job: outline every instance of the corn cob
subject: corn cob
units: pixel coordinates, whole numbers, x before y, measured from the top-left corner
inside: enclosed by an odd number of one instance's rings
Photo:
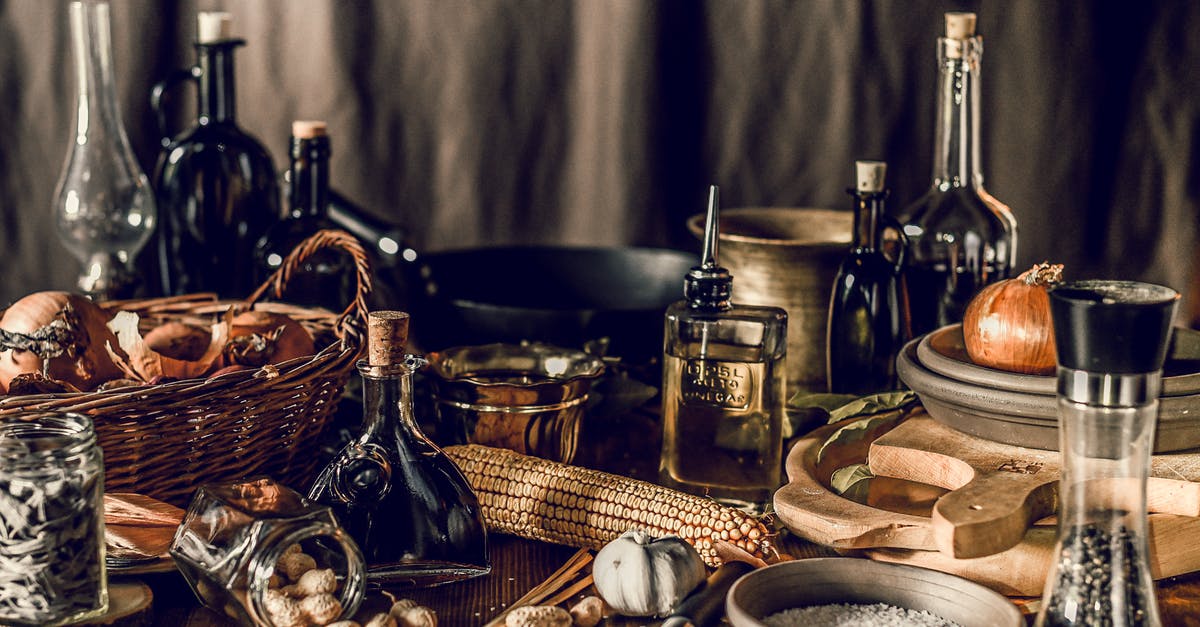
[[[675,534],[692,544],[709,566],[715,568],[723,562],[716,549],[719,542],[729,542],[757,558],[764,558],[770,549],[767,528],[760,520],[738,509],[724,506],[708,498],[687,494],[643,481],[520,454],[509,450],[476,445],[448,446],[445,451],[464,473],[479,499],[484,520],[491,531],[581,548],[599,549],[629,529],[640,529],[656,536]]]

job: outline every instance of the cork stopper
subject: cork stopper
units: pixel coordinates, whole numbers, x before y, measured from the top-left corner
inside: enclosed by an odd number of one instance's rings
[[[368,366],[387,366],[405,363],[405,347],[407,340],[410,317],[408,313],[399,311],[376,311],[368,313]]]
[[[232,30],[233,22],[231,13],[214,11],[212,12],[199,12],[197,16],[198,28],[197,42],[203,44],[211,43],[232,38]]]
[[[298,120],[292,122],[292,137],[299,139],[310,139],[326,135],[326,123],[323,121],[307,120]]]
[[[862,160],[855,162],[856,172],[856,190],[861,193],[880,193],[884,191],[887,165],[884,161]]]
[[[976,23],[976,14],[971,12],[947,12],[945,15],[946,39],[963,40],[971,38],[975,35]]]

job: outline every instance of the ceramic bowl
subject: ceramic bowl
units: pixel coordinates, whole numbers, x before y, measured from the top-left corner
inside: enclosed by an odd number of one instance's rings
[[[926,366],[920,359],[919,346],[923,339],[919,338],[908,343],[897,358],[897,372],[900,379],[917,394],[926,410],[933,419],[953,428],[977,437],[1012,445],[1048,450],[1058,450],[1057,399],[1052,390],[1050,394],[1021,391],[1000,387],[994,378],[984,382],[975,382],[949,377]],[[1200,447],[1200,393],[1161,397],[1154,452],[1163,453]],[[1022,375],[1012,375],[1003,378],[1011,382]],[[962,368],[955,375],[961,376]]]
[[[924,610],[965,627],[1003,627],[1025,625],[1017,606],[1003,596],[981,585],[953,575],[913,566],[877,562],[865,559],[836,557],[807,559],[785,562],[759,569],[744,576],[734,584],[727,595],[726,606],[727,617],[734,627],[763,627],[765,618],[787,609],[830,604],[867,604],[882,603],[913,610]]]

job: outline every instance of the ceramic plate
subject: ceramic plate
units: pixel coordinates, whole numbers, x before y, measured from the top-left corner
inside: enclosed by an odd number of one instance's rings
[[[918,395],[927,412],[936,420],[960,431],[982,438],[1007,444],[1049,450],[1058,450],[1057,401],[1055,395],[1037,394],[998,388],[948,377],[927,367],[918,357],[919,338],[906,345],[897,360],[897,372],[900,379]],[[1161,398],[1154,452],[1163,453],[1200,447],[1200,394],[1165,397]]]
[[[930,370],[948,378],[997,389],[1052,396],[1056,393],[1056,379],[1053,375],[1047,376],[1029,375],[1005,371],[978,365],[972,362],[966,351],[960,323],[936,329],[919,340],[916,355],[922,365]],[[1200,394],[1200,331],[1177,327],[1174,332],[1164,368],[1162,397]]]

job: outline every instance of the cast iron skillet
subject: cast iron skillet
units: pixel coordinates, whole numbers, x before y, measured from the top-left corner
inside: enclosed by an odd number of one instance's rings
[[[431,351],[461,345],[534,340],[575,348],[602,337],[610,338],[608,354],[632,360],[645,360],[662,353],[663,310],[671,303],[682,298],[684,276],[697,261],[697,254],[665,249],[621,247],[579,247],[543,246],[483,248],[421,254],[409,269],[409,296],[414,314],[413,333],[422,350]]]

